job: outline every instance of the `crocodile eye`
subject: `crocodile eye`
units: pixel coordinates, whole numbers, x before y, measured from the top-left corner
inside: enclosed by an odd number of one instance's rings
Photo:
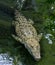
[[[23,33],[27,36],[28,35],[27,32],[25,32]]]
[[[29,32],[27,33],[31,34],[33,33],[29,30]]]
[[[30,47],[33,48],[33,46]]]

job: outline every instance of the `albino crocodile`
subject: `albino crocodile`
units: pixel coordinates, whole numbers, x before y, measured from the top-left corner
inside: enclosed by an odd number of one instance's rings
[[[41,38],[41,35],[37,35],[37,31],[36,30],[33,26],[34,22],[30,19],[28,20],[17,10],[15,10],[15,22],[14,20],[12,24],[14,25],[15,29],[17,35],[12,34],[13,38],[17,40],[18,41],[19,41],[23,44],[24,44],[25,47],[33,57],[35,60],[39,60],[41,58],[40,53],[40,46],[39,42]]]

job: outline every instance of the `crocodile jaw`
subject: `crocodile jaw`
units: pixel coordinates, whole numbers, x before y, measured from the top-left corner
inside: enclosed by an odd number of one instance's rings
[[[32,39],[33,38],[29,39],[26,41],[26,42],[25,46],[29,52],[33,57],[33,58],[37,61],[41,59],[40,52],[40,46],[37,40],[36,39]]]

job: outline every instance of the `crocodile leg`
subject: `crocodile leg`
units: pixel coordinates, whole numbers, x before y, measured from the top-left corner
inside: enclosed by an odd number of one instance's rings
[[[37,41],[38,39],[38,43],[40,41],[42,37],[42,33],[37,36],[38,37]]]
[[[12,37],[17,41],[23,42],[22,41],[19,37],[18,37],[13,34],[12,33]]]
[[[33,20],[29,19],[29,23],[32,24],[34,24]]]

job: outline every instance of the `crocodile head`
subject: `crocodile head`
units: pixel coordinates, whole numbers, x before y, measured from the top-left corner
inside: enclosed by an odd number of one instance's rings
[[[25,44],[25,46],[33,57],[35,57],[33,58],[37,61],[41,59],[40,52],[40,47],[39,42],[35,39],[31,39],[33,38],[27,40],[27,44]]]

